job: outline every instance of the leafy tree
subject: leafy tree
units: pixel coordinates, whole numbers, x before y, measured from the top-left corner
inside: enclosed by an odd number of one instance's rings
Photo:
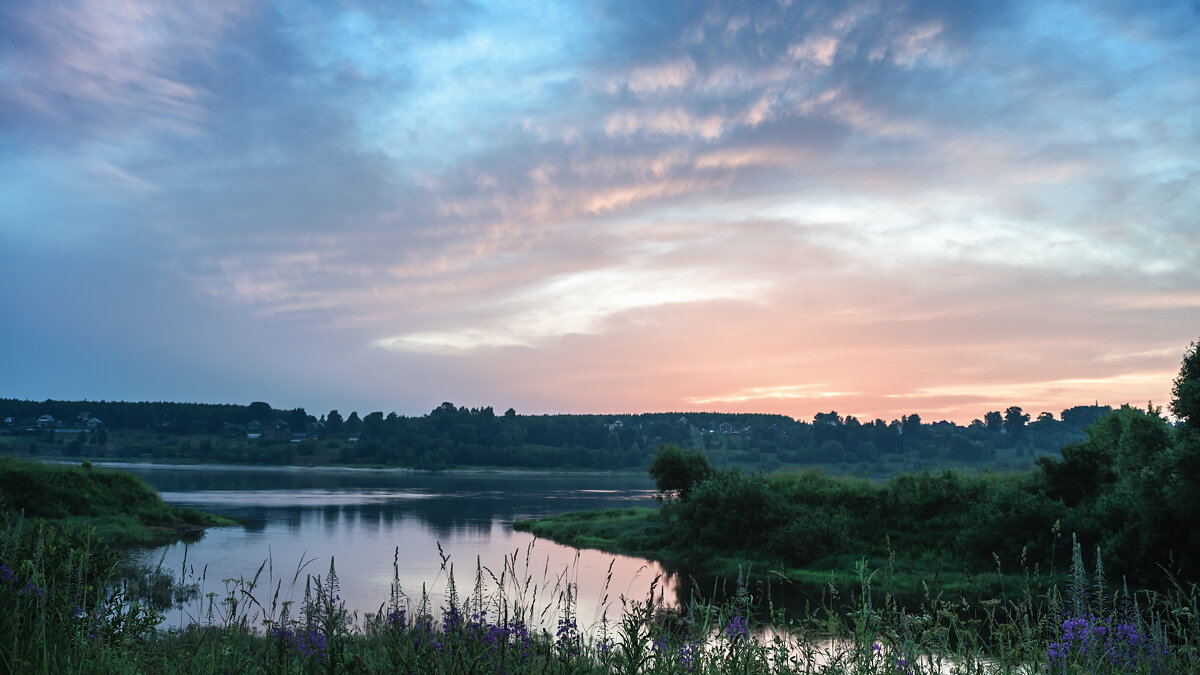
[[[1083,429],[1087,427],[1095,421],[1112,410],[1110,406],[1089,405],[1091,406],[1076,406],[1066,409],[1061,412],[1061,418],[1064,423],[1068,425],[1079,429]]]
[[[1018,434],[1022,434],[1030,418],[1030,414],[1024,413],[1020,406],[1012,406],[1006,409],[1004,416],[1004,427],[1009,433]]]
[[[814,416],[814,420],[813,424],[819,426],[825,425],[832,426],[841,426],[843,423],[843,419],[835,410],[828,413],[818,413]]]
[[[328,413],[325,420],[326,432],[334,434],[339,433],[343,430],[344,420],[340,413],[335,408]]]
[[[1195,431],[1200,431],[1200,344],[1192,342],[1184,355],[1180,371],[1173,384],[1170,408],[1174,415],[1184,422],[1189,429]]]
[[[310,421],[309,417],[304,408],[295,408],[287,413],[285,420],[290,430],[294,432],[306,432]]]
[[[1185,353],[1180,372],[1173,385],[1170,409],[1182,422],[1175,441],[1175,480],[1170,484],[1167,498],[1172,506],[1171,511],[1177,525],[1171,529],[1177,537],[1184,552],[1181,556],[1181,567],[1186,568],[1190,565],[1192,570],[1200,569],[1200,528],[1195,527],[1200,518],[1200,345],[1194,341]]]
[[[706,456],[699,450],[685,451],[672,442],[659,446],[649,468],[649,474],[653,478],[660,493],[659,500],[676,498],[681,502],[686,500],[697,485],[714,475],[714,469]]]
[[[907,416],[902,416],[901,424],[902,434],[906,439],[915,439],[922,435],[923,429],[921,425],[921,419],[919,414],[914,414]]]
[[[984,423],[988,431],[999,432],[1003,426],[1003,417],[999,411],[988,411],[984,417]]]
[[[273,415],[271,406],[267,402],[257,401],[251,403],[247,409],[247,421],[252,420],[256,420],[264,424],[269,424]]]
[[[345,421],[344,426],[345,431],[350,434],[356,434],[362,429],[362,421],[359,417],[357,411],[353,411]]]
[[[384,435],[384,415],[382,411],[377,411],[367,414],[362,421],[362,434],[365,438],[376,439],[381,439]]]

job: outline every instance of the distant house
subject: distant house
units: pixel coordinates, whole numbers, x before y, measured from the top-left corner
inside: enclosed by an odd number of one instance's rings
[[[726,434],[737,433],[733,425],[727,422],[722,422],[724,423],[719,424],[717,428],[718,433]]]
[[[257,420],[251,420],[246,426],[246,430],[250,432],[261,432],[264,428],[262,423]]]
[[[614,430],[618,431],[624,428],[624,424],[619,418],[613,422],[605,426],[610,430]]]
[[[52,427],[56,425],[56,421],[54,417],[48,414],[44,414],[37,418],[36,424],[40,427]]]
[[[86,420],[86,426],[90,429],[94,430],[104,425],[100,419],[92,417]]]

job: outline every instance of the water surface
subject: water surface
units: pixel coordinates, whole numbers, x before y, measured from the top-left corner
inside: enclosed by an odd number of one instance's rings
[[[512,521],[585,509],[652,505],[653,483],[646,475],[451,471],[438,473],[391,470],[188,466],[184,467],[141,464],[106,464],[111,468],[135,472],[159,491],[167,502],[245,519],[244,526],[209,529],[199,542],[173,545],[145,553],[143,561],[173,570],[187,578],[205,577],[203,592],[225,596],[226,579],[252,578],[263,564],[260,602],[267,602],[280,580],[280,600],[302,601],[306,575],[327,575],[332,558],[347,607],[361,615],[377,612],[388,598],[395,574],[404,593],[415,603],[421,598],[423,583],[435,607],[443,604],[447,578],[442,556],[449,556],[462,597],[473,586],[477,563],[498,578],[507,567],[535,588],[536,609],[547,608],[569,584],[577,585],[577,607],[581,626],[597,623],[607,607],[610,620],[620,617],[620,596],[644,599],[653,579],[665,571],[659,564],[644,559],[566,547],[511,529]],[[168,614],[167,623],[174,625],[204,618],[195,604]],[[543,624],[552,626],[556,618],[551,610]],[[670,581],[659,585],[671,600]]]

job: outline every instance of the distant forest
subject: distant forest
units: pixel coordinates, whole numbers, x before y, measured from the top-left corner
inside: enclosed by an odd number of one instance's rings
[[[383,412],[311,415],[302,408],[277,409],[262,401],[246,405],[151,402],[33,401],[0,398],[0,450],[22,454],[79,457],[109,457],[218,463],[382,465],[432,469],[467,466],[598,469],[646,469],[659,445],[667,443],[704,450],[717,464],[769,469],[790,466],[828,466],[862,475],[887,476],[898,472],[956,466],[1013,469],[1029,468],[1040,455],[1058,455],[1064,445],[1081,441],[1089,424],[1112,410],[1109,406],[1075,406],[1055,415],[1044,412],[1033,418],[1017,406],[987,413],[967,426],[944,421],[925,423],[916,413],[890,421],[863,421],[833,412],[816,414],[811,421],[800,421],[783,415],[688,412],[605,415],[583,414],[519,415],[512,408],[497,416],[492,407],[470,408],[444,403],[425,415],[412,417]]]

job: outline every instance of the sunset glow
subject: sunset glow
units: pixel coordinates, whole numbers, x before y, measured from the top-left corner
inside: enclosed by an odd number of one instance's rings
[[[1032,414],[1086,404],[1166,404],[1184,350],[1200,333],[1200,10],[1191,2],[880,3],[876,2],[638,3],[525,2],[336,4],[75,0],[55,4],[17,0],[0,9],[0,215],[1,397],[268,403],[281,408],[423,414],[444,401],[530,413],[718,410],[780,413],[806,420],[821,411],[888,420],[912,413],[964,423],[1015,404]]]

